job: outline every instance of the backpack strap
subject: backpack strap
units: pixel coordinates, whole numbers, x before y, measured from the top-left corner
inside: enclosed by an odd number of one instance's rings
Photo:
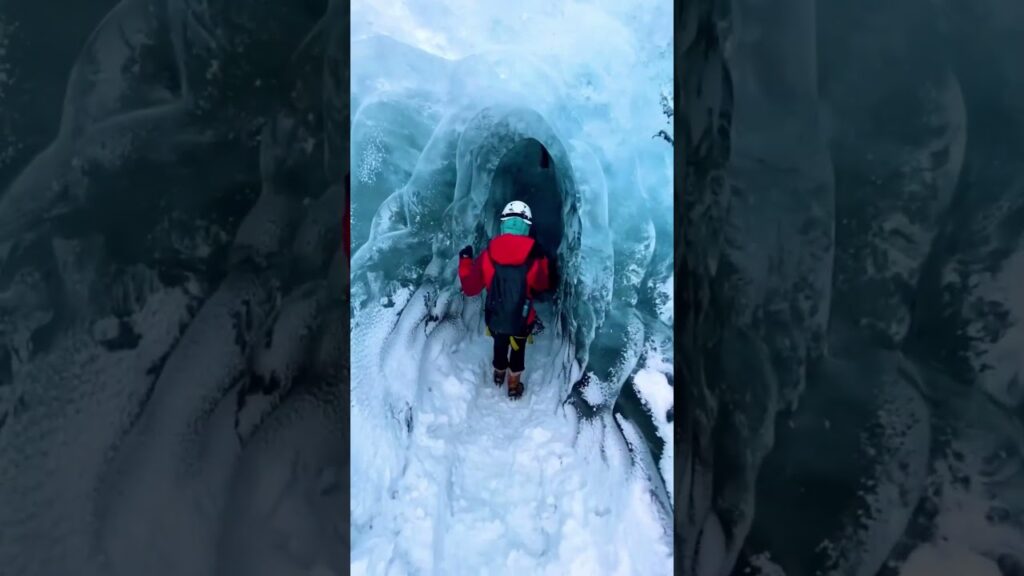
[[[537,240],[533,238],[533,244],[524,262],[527,272],[527,285],[526,289],[528,295],[526,301],[529,308],[534,309],[534,297],[529,295],[530,291],[528,277],[529,273],[535,262],[544,256],[544,252]],[[532,333],[535,324],[533,325],[527,325],[529,343],[532,344]]]

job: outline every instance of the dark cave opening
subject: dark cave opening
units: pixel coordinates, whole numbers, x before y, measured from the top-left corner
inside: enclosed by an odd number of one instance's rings
[[[488,238],[498,234],[498,216],[502,208],[510,201],[519,200],[530,206],[533,217],[531,234],[548,254],[556,255],[562,245],[565,232],[563,209],[563,192],[558,181],[558,172],[549,152],[539,140],[526,138],[513,146],[501,159],[493,175],[489,196],[484,208],[484,223]]]

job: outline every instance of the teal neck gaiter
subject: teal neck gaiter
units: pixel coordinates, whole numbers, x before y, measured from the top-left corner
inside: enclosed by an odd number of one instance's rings
[[[530,224],[520,218],[514,217],[501,221],[500,230],[501,234],[512,234],[525,236],[529,234]]]

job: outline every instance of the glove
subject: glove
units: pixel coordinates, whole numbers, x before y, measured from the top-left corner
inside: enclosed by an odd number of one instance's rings
[[[471,245],[466,245],[459,253],[459,258],[473,258],[473,249]]]

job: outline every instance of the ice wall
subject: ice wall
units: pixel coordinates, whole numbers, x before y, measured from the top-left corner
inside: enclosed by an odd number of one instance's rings
[[[550,23],[542,21],[515,44],[467,42],[469,55],[458,59],[443,58],[379,34],[356,40],[353,49],[353,78],[353,187],[354,209],[353,312],[384,299],[401,287],[436,285],[432,298],[456,288],[455,253],[466,243],[480,247],[495,230],[495,216],[504,202],[529,188],[542,243],[556,258],[559,285],[547,325],[565,336],[577,366],[586,366],[590,404],[611,407],[651,333],[664,333],[657,306],[666,304],[665,284],[671,272],[662,262],[670,255],[664,249],[653,267],[655,249],[672,245],[670,206],[671,147],[653,135],[667,125],[661,101],[672,75],[667,49],[671,36],[667,21],[625,18],[614,10],[571,3],[554,8],[559,23],[576,16],[602,33],[602,42],[559,28],[559,39],[537,43]],[[550,175],[539,187],[526,182],[524,174],[542,162],[542,154],[548,156]],[[528,156],[523,149],[532,142],[544,149]],[[468,10],[470,18],[496,10]],[[540,14],[526,6],[523,19]],[[601,355],[591,355],[592,344],[601,348]]]

